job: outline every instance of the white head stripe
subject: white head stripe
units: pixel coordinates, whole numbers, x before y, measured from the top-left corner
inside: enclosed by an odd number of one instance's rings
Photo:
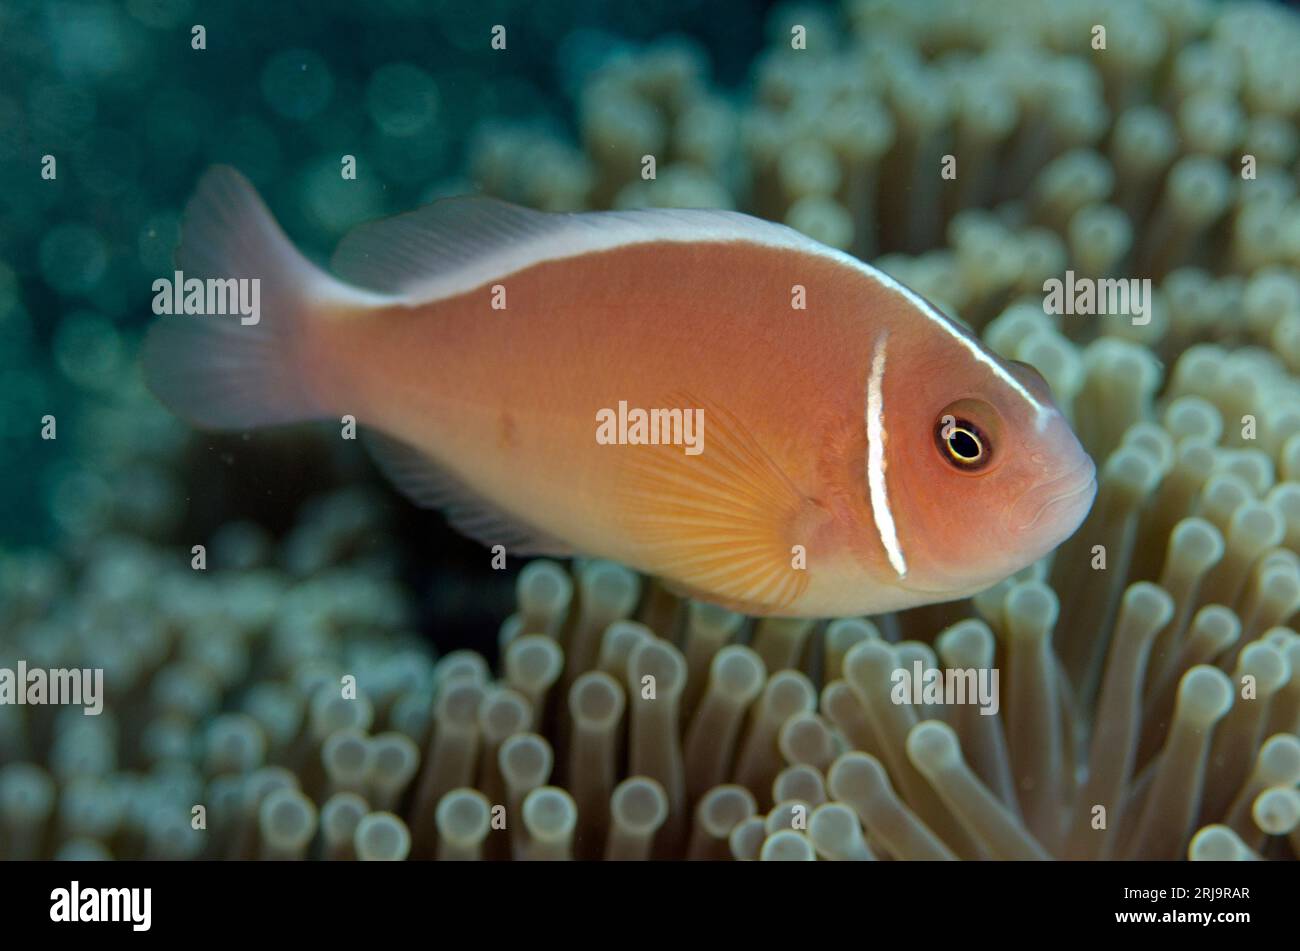
[[[873,518],[890,563],[900,578],[905,577],[908,570],[889,505],[886,476],[884,412],[882,386],[886,360],[886,345],[887,333],[882,333],[874,349],[866,396],[867,462],[868,485]]]

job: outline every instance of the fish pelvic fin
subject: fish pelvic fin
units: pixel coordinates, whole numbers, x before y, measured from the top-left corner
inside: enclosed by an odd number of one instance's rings
[[[796,602],[808,587],[805,532],[818,521],[817,505],[801,493],[736,416],[716,404],[680,393],[661,405],[703,408],[707,439],[700,455],[686,455],[679,446],[665,444],[618,447],[625,455],[618,486],[625,531],[646,553],[644,566],[678,590],[751,614],[780,614]],[[805,545],[803,564],[794,546]]]
[[[317,418],[327,413],[310,386],[315,369],[304,355],[314,316],[329,309],[364,306],[372,296],[341,283],[303,257],[284,234],[250,183],[233,168],[217,165],[206,172],[184,212],[181,243],[175,256],[179,273],[154,285],[154,318],[141,355],[145,382],[158,398],[176,414],[202,429],[239,430]],[[190,310],[185,298],[197,291],[198,312]]]
[[[440,510],[451,525],[463,534],[488,547],[501,544],[513,556],[547,555],[555,557],[567,557],[575,553],[567,544],[537,528],[524,518],[505,511],[470,488],[468,484],[417,448],[404,441],[372,428],[363,431],[365,444],[379,468],[418,507]]]

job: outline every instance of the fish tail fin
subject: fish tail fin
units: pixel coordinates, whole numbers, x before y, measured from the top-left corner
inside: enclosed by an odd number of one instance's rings
[[[239,282],[241,307],[256,311],[256,315],[171,313],[155,317],[141,353],[145,382],[162,403],[187,421],[206,429],[237,430],[320,418],[326,411],[312,391],[302,356],[314,312],[357,293],[309,261],[294,248],[250,183],[233,168],[218,165],[205,173],[185,212],[176,263],[186,284],[192,279]],[[173,295],[172,287],[155,285],[156,305],[163,294]]]

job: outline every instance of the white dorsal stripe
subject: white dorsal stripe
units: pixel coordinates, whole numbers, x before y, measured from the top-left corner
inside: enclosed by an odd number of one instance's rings
[[[653,209],[575,213],[545,213],[488,198],[450,198],[412,212],[360,225],[341,241],[331,264],[339,275],[367,287],[392,294],[409,304],[418,304],[474,290],[535,265],[633,245],[658,242],[749,242],[767,246],[796,248],[813,254],[821,246],[785,227],[735,212],[703,209]]]
[[[790,227],[732,211],[705,209],[651,209],[560,214],[536,211],[485,197],[448,199],[409,213],[357,226],[340,244],[334,258],[334,269],[345,279],[413,305],[461,294],[503,279],[537,264],[643,243],[662,242],[744,242],[816,255],[850,268],[904,298],[914,309],[953,339],[1034,409],[1040,431],[1056,410],[1038,400],[975,341],[928,302],[886,274],[844,252],[825,246]]]
[[[874,348],[866,395],[867,463],[868,485],[873,517],[881,541],[891,565],[900,578],[905,577],[908,570],[889,502],[886,477],[885,441],[887,437],[884,423],[883,380],[886,364],[887,332],[881,334]]]
[[[1034,411],[1036,430],[1043,431],[1051,417],[1058,412],[1054,407],[1044,404],[1030,393],[1016,378],[1009,373],[983,348],[940,312],[918,295],[885,274],[860,262],[855,262],[861,271],[869,274],[885,286],[900,294],[917,308],[924,315],[946,332],[969,352],[972,357],[992,371],[994,375],[1028,403]]]

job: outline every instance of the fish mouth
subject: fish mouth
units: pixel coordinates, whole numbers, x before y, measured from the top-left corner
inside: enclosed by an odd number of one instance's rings
[[[1077,517],[1072,528],[1079,524],[1090,508],[1097,489],[1095,465],[1089,460],[1085,470],[1071,472],[1042,486],[1030,493],[1015,506],[1017,513],[1029,510],[1014,523],[1014,529],[1018,532],[1029,531],[1044,520],[1045,516],[1069,512],[1075,513]]]

